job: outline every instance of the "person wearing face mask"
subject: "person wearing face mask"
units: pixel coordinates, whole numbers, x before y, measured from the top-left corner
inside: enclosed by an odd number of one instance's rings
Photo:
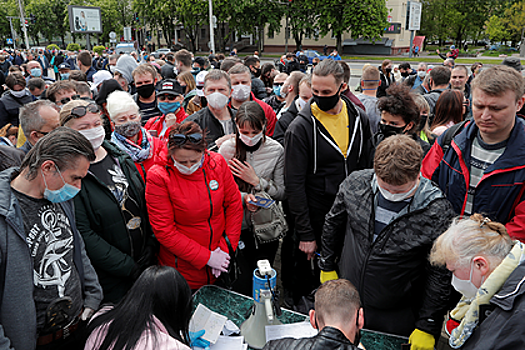
[[[111,142],[131,157],[144,182],[146,182],[146,175],[149,169],[153,166],[155,158],[165,147],[164,143],[158,138],[151,136],[147,128],[141,127],[140,112],[138,107],[129,94],[123,91],[115,91],[107,97],[106,109],[108,113],[114,130],[111,135]]]
[[[452,285],[462,296],[460,301],[450,313],[445,325],[447,337],[442,337],[452,348],[466,350],[487,350],[522,349],[525,345],[522,335],[523,321],[522,313],[525,309],[522,284],[525,276],[525,244],[510,237],[504,225],[494,222],[480,214],[474,214],[469,217],[460,217],[455,220],[446,232],[437,239],[432,249],[429,260],[435,266],[445,267],[452,272]]]
[[[311,87],[311,76],[298,72],[293,72],[283,85],[284,88],[290,92],[286,93],[286,100],[291,99],[292,102],[286,110],[279,114],[279,116],[274,133],[272,138],[284,146],[284,139],[286,131],[292,122],[303,108],[308,104],[312,96]],[[285,109],[286,107],[281,108]]]
[[[283,114],[287,112],[293,105],[299,93],[299,83],[306,75],[299,71],[295,71],[290,74],[286,79],[281,87],[280,92],[281,97],[284,99],[284,103],[276,116],[277,120],[280,120]]]
[[[40,140],[28,154],[20,167],[13,167],[0,173],[0,242],[2,273],[0,279],[2,290],[0,294],[0,342],[13,349],[78,349],[83,347],[83,328],[102,300],[102,291],[92,264],[86,254],[84,243],[77,229],[72,198],[79,192],[82,180],[88,172],[89,163],[95,156],[89,141],[78,132],[67,128],[59,128]]]
[[[249,69],[251,77],[251,90],[253,94],[257,99],[262,100],[268,96],[264,82],[260,79],[261,73],[261,66],[259,58],[252,56],[247,56],[244,61],[244,65]]]
[[[48,75],[48,69],[50,68],[50,64],[48,58],[45,56],[43,51],[39,51],[36,60],[40,65],[42,68],[42,77],[47,77]]]
[[[399,65],[399,71],[401,75],[403,83],[407,78],[408,78],[412,76],[417,76],[417,71],[411,68],[410,63],[406,62],[404,62]]]
[[[281,201],[285,198],[284,179],[284,148],[276,141],[264,135],[264,130],[266,126],[266,120],[263,109],[254,101],[248,101],[241,105],[236,115],[237,132],[235,138],[227,140],[221,145],[219,152],[227,161],[241,192],[244,210],[244,217],[241,234],[241,239],[243,243],[239,248],[244,261],[240,262],[241,276],[234,286],[234,290],[246,295],[251,295],[252,289],[252,277],[253,271],[257,266],[257,261],[267,259],[272,265],[279,245],[279,240],[262,244],[256,243],[251,220],[251,213],[256,211],[258,207],[249,203],[256,201],[253,191],[264,191],[276,201]]]
[[[60,112],[61,125],[77,130],[89,140],[95,152],[96,157],[89,166],[89,170],[82,182],[81,190],[74,200],[77,227],[84,240],[89,257],[94,266],[104,293],[104,302],[116,303],[125,295],[141,272],[151,265],[156,264],[156,245],[148,218],[145,200],[145,185],[133,161],[127,154],[106,140],[99,108],[95,103],[82,100],[75,100],[64,105]]]
[[[202,129],[207,131],[206,138],[208,149],[217,151],[225,140],[233,137],[235,132],[234,114],[228,103],[232,90],[230,76],[225,72],[221,70],[212,70],[206,76],[204,80],[204,86],[203,90],[207,101],[207,107],[204,108],[185,119],[185,122],[193,121],[199,125]]]
[[[135,102],[139,107],[141,113],[142,123],[144,125],[152,118],[156,118],[164,115],[158,106],[157,94],[155,90],[155,86],[157,83],[157,73],[154,67],[149,64],[142,64],[133,70],[132,74],[136,89],[136,92],[133,96]]]
[[[284,83],[288,77],[288,74],[284,73],[279,73],[274,77],[272,85],[272,95],[262,100],[266,103],[273,109],[277,115],[283,106],[284,106],[285,98],[281,96],[280,92],[282,87]]]
[[[4,93],[0,99],[0,128],[9,123],[15,126],[19,126],[19,111],[20,107],[35,100],[28,89],[26,89],[26,81],[24,77],[21,73],[10,73],[6,79],[6,85],[9,90]]]
[[[162,114],[161,116],[149,119],[144,128],[147,130],[155,130],[156,136],[163,140],[165,140],[168,134],[168,129],[176,123],[182,123],[188,116],[183,107],[182,104],[184,97],[182,88],[177,80],[167,79],[160,82],[160,90],[157,94],[158,106]]]
[[[275,112],[273,110],[269,105],[257,98],[251,90],[251,86],[252,82],[249,68],[240,64],[236,64],[228,72],[232,85],[232,92],[229,105],[234,111],[238,110],[239,106],[246,101],[255,101],[262,107],[265,112],[265,115],[267,119],[267,129],[265,132],[267,136],[272,136],[275,128],[276,118]]]
[[[176,268],[187,281],[193,291],[205,285],[212,284],[229,268],[230,252],[226,238],[230,242],[232,249],[237,249],[241,228],[243,211],[240,193],[225,159],[219,154],[207,151],[204,131],[195,122],[186,122],[182,124],[177,124],[169,130],[168,150],[150,170],[147,177],[146,200],[149,215],[155,236],[160,243],[159,264]]]
[[[203,108],[206,107],[207,103],[203,90],[204,88],[204,80],[209,71],[201,71],[194,79],[193,75],[189,72],[181,73],[176,81],[183,82],[186,86],[182,89],[187,90],[192,87],[194,88],[184,97],[183,106],[188,115],[194,114]]]
[[[340,278],[347,279],[354,284],[359,292],[366,317],[364,328],[372,330],[406,337],[410,336],[411,349],[434,350],[435,339],[440,333],[443,318],[447,308],[451,292],[450,273],[443,268],[429,266],[427,258],[435,239],[446,230],[455,214],[451,204],[440,189],[427,179],[420,176],[420,170],[423,153],[418,143],[406,135],[397,135],[385,139],[377,148],[374,160],[374,168],[351,173],[340,186],[336,199],[326,218],[323,230],[321,255],[319,263],[321,270],[321,282]]]
[[[309,320],[312,327],[319,330],[318,335],[308,338],[284,338],[270,341],[265,345],[264,350],[304,349],[317,350],[357,350],[363,347],[358,347],[360,343],[361,333],[364,323],[364,314],[363,309],[360,304],[360,297],[356,288],[348,280],[338,280],[336,281],[330,281],[322,285],[315,293],[315,308],[309,311]]]
[[[312,98],[290,125],[285,134],[285,182],[287,199],[290,204],[290,210],[295,219],[295,231],[296,237],[294,262],[295,268],[293,288],[294,302],[298,302],[302,296],[307,295],[319,285],[318,270],[313,273],[311,260],[321,248],[321,235],[325,217],[335,200],[339,186],[347,176],[355,170],[365,169],[371,166],[370,154],[373,148],[369,123],[365,113],[354,104],[345,96],[341,96],[341,90],[346,87],[343,67],[335,60],[323,60],[313,71],[311,86]]]
[[[376,97],[380,98],[381,97],[386,96],[386,89],[396,82],[394,75],[392,71],[392,61],[388,59],[384,60],[379,68],[381,84],[379,86]]]
[[[419,143],[425,155],[430,149],[430,145],[421,139],[418,130],[420,119],[419,109],[412,96],[409,87],[399,84],[390,87],[387,91],[387,96],[380,98],[378,102],[377,106],[381,114],[381,118],[378,126],[379,130],[373,137],[373,142],[376,147],[388,137],[398,134],[404,134],[409,136]]]
[[[427,66],[425,63],[419,63],[416,71],[414,71],[414,74],[410,75],[405,79],[403,80],[403,84],[410,86],[412,90],[416,90],[413,92],[416,92],[419,86],[422,84],[425,77],[426,76]]]

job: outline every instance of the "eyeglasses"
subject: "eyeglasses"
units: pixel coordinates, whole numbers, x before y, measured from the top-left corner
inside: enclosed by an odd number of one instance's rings
[[[201,142],[203,138],[201,133],[196,133],[194,134],[187,135],[179,134],[174,134],[169,136],[169,140],[175,144],[175,145],[179,146],[183,145],[189,141],[190,143],[197,144]]]
[[[65,118],[62,122],[62,125],[65,125],[69,120],[84,117],[88,112],[91,113],[99,113],[100,111],[99,107],[95,103],[91,103],[86,106],[79,106],[75,107],[71,110],[70,115]]]
[[[64,98],[59,101],[62,105],[66,104],[72,100],[78,100],[80,97],[80,95],[76,94],[77,95],[72,95],[74,96]]]
[[[276,86],[281,86],[285,83],[283,82],[274,82],[273,85]]]
[[[178,96],[177,94],[177,96],[173,95],[159,95],[158,98],[159,101],[166,101],[166,100],[170,101],[174,101]]]

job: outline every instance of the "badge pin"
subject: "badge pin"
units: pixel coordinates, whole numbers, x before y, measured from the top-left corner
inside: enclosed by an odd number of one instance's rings
[[[211,180],[209,184],[211,190],[215,190],[214,191],[218,189],[219,188],[219,184],[218,181],[214,180]]]

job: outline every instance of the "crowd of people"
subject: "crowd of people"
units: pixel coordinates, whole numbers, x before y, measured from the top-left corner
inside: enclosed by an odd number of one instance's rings
[[[283,305],[309,315],[312,326],[321,332],[305,340],[284,339],[267,343],[266,349],[295,348],[356,349],[362,328],[408,338],[412,349],[518,349],[525,344],[519,335],[522,287],[525,276],[525,123],[522,118],[525,89],[520,62],[512,58],[492,67],[456,65],[450,54],[442,66],[420,63],[415,70],[406,61],[395,68],[390,60],[363,67],[358,94],[352,93],[350,66],[335,52],[310,67],[303,51],[285,54],[277,64],[262,63],[256,54],[240,59],[235,51],[229,55],[196,56],[184,49],[159,57],[117,53],[7,52],[0,56],[0,82],[5,90],[0,98],[0,349],[184,349],[209,346],[200,332],[189,332],[192,293],[211,283],[251,296],[253,271],[261,259],[273,263],[280,248]]]

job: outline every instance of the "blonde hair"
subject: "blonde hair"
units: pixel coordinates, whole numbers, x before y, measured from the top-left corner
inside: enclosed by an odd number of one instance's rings
[[[511,250],[513,243],[504,225],[491,221],[480,214],[474,214],[467,218],[460,217],[455,219],[449,228],[441,235],[435,241],[431,251],[429,260],[432,265],[439,266],[444,266],[448,263],[454,263],[454,267],[465,267],[469,265],[474,257],[481,255],[488,259],[492,267],[497,266]]]
[[[113,91],[107,98],[106,109],[108,113],[111,120],[113,120],[122,114],[130,111],[135,113],[140,114],[140,111],[138,106],[135,102],[133,98],[129,93],[122,91]]]

